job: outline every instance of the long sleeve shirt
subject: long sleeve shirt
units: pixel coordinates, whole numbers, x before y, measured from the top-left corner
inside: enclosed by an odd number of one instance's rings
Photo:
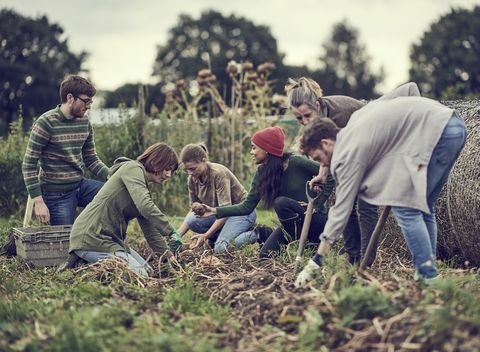
[[[330,170],[337,182],[335,205],[330,209],[327,223],[320,238],[332,243],[340,237],[348,220],[357,195],[368,203],[380,206],[385,205],[414,208],[429,213],[426,197],[427,168],[433,151],[449,119],[453,115],[453,110],[435,101],[421,97],[416,83],[408,83],[368,104],[353,114],[347,126],[338,133],[331,162]]]
[[[306,182],[310,180],[319,173],[319,163],[300,156],[292,155],[288,161],[288,167],[284,171],[282,176],[279,196],[284,196],[299,201],[308,202],[307,196],[305,192]],[[221,218],[225,217],[247,215],[253,211],[261,200],[261,196],[258,193],[257,187],[258,183],[258,169],[254,175],[250,190],[246,198],[242,203],[235,205],[216,208],[217,212],[217,218]],[[327,213],[324,204],[329,197],[334,187],[334,181],[332,177],[329,177],[328,181],[316,203],[316,208],[318,213]]]
[[[82,118],[66,119],[59,106],[45,113],[39,117],[33,125],[22,166],[25,184],[32,199],[42,194],[42,189],[47,192],[66,192],[77,188],[84,175],[84,166],[94,174],[104,179],[108,176],[108,169],[98,157],[95,150],[93,130],[88,118]]]
[[[207,175],[204,181],[196,180],[191,176],[188,177],[188,188],[191,203],[196,202],[202,203],[213,207],[237,204],[243,201],[247,194],[243,186],[229,169],[223,165],[209,162],[208,165]]]

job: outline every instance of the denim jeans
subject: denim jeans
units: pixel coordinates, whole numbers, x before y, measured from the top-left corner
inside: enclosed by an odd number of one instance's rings
[[[226,252],[229,247],[241,247],[247,244],[256,243],[257,237],[252,228],[256,220],[256,212],[255,210],[247,216],[232,216],[228,218],[219,233],[214,245],[214,251],[218,253]],[[197,233],[205,233],[212,225],[216,221],[216,216],[204,217],[196,217],[193,213],[189,213],[185,218],[188,228]]]
[[[101,188],[104,183],[99,181],[88,179],[82,179],[79,185],[76,189],[66,192],[42,192],[42,197],[50,212],[50,225],[70,225],[74,223],[77,206],[84,207],[90,203]]]
[[[393,212],[405,238],[408,247],[412,255],[414,266],[420,278],[429,279],[438,275],[435,265],[435,258],[437,239],[437,226],[435,218],[435,204],[445,183],[447,182],[449,174],[465,143],[466,139],[466,130],[464,122],[454,114],[450,119],[433,151],[427,170],[427,202],[431,215],[416,209],[401,207],[392,207]]]
[[[149,276],[149,272],[153,272],[153,269],[149,265],[137,252],[132,249],[129,249],[130,253],[124,251],[108,252],[100,252],[90,251],[76,250],[75,254],[91,264],[100,260],[115,256],[125,259],[129,268],[130,268],[137,273],[144,276]]]

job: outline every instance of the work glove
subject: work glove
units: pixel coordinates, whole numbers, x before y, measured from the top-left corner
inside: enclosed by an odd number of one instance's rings
[[[322,266],[323,256],[317,253],[316,253],[313,258],[309,260],[307,264],[299,274],[295,282],[295,287],[303,287],[320,273]]]
[[[176,252],[183,244],[183,243],[179,234],[174,230],[170,235],[168,243],[169,248],[172,252]]]

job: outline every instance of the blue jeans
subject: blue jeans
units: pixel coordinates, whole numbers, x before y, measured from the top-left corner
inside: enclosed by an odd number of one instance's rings
[[[88,179],[82,179],[82,180],[77,188],[67,192],[42,192],[42,197],[50,212],[50,225],[70,225],[74,223],[76,210],[77,206],[84,207],[90,203],[101,188],[104,183],[99,181]]]
[[[435,218],[435,204],[445,183],[447,182],[449,174],[465,143],[466,139],[466,130],[464,122],[454,114],[450,119],[433,151],[427,170],[427,201],[431,214],[428,214],[416,209],[401,207],[392,207],[393,212],[405,238],[408,247],[412,255],[415,268],[421,278],[432,278],[438,275],[435,265],[435,258],[437,239],[437,226]]]
[[[149,265],[137,252],[130,248],[128,253],[124,251],[108,252],[100,252],[90,251],[76,250],[75,254],[91,264],[100,260],[115,256],[125,259],[129,268],[130,268],[137,273],[144,276],[149,276],[149,272],[153,272],[153,269]]]
[[[233,216],[228,218],[222,228],[214,245],[214,251],[218,253],[226,252],[229,247],[241,247],[247,244],[254,243],[258,240],[255,231],[251,230],[256,220],[256,212],[255,210],[247,216]],[[189,213],[185,219],[189,229],[195,232],[203,234],[209,229],[216,220],[215,216],[204,217],[204,218],[195,216],[193,213]]]

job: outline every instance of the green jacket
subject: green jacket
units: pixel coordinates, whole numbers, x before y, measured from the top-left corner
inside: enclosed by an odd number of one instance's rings
[[[137,218],[146,239],[153,251],[161,256],[168,248],[165,238],[173,233],[174,229],[168,221],[166,217],[153,202],[149,189],[145,167],[139,162],[124,158],[118,158],[110,170],[110,176],[105,184],[76,220],[71,231],[69,252],[76,250],[107,252],[121,251],[125,250],[124,241],[129,220]]]
[[[279,196],[284,196],[299,201],[308,202],[305,191],[306,182],[312,179],[319,172],[319,163],[301,156],[293,155],[289,159],[288,167],[283,173],[281,181],[280,193]],[[249,215],[256,207],[261,199],[257,191],[258,177],[258,168],[254,175],[250,190],[245,200],[241,203],[236,205],[220,207],[216,208],[217,212],[216,217],[219,218],[234,216]],[[326,186],[319,197],[316,202],[316,209],[319,214],[326,214],[327,212],[324,206],[325,201],[329,198],[335,184],[333,177],[329,175]],[[264,167],[260,164],[259,168]]]

